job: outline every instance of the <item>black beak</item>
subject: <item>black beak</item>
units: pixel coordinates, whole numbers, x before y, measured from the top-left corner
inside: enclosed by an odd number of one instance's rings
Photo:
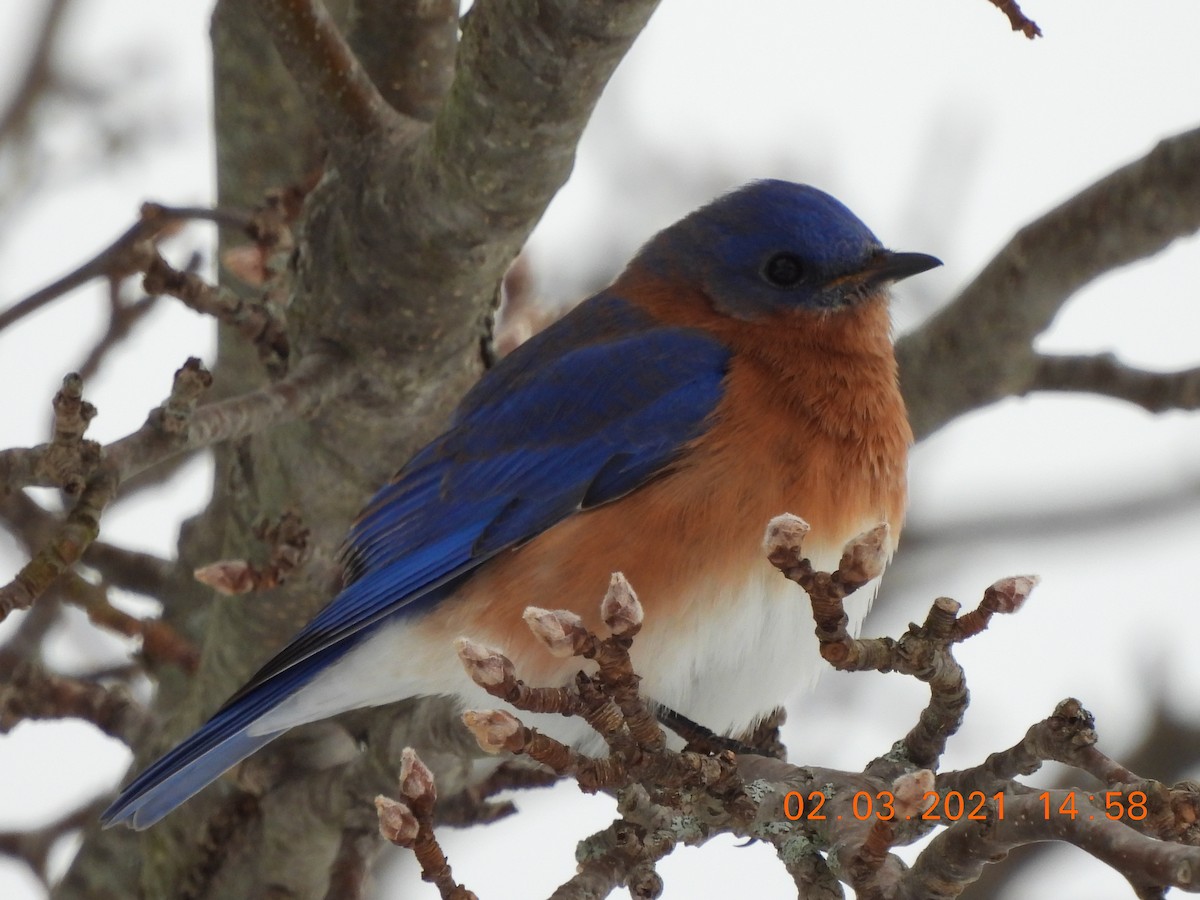
[[[922,253],[881,250],[859,274],[865,283],[872,284],[898,281],[942,265],[942,261],[934,256]]]

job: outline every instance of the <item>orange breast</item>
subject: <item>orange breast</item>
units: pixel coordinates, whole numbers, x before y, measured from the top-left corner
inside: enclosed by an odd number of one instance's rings
[[[884,295],[851,309],[791,316],[770,322],[746,323],[713,314],[700,297],[690,304],[642,284],[639,300],[653,315],[714,333],[735,351],[724,393],[707,432],[691,444],[675,471],[606,506],[576,514],[520,548],[490,562],[455,596],[425,618],[419,626],[432,640],[447,641],[463,632],[506,648],[528,681],[559,682],[578,667],[576,662],[553,659],[538,647],[520,619],[526,605],[573,609],[598,629],[598,606],[612,571],[624,571],[642,600],[648,620],[639,643],[643,653],[671,643],[671,629],[708,614],[696,605],[737,603],[736,587],[767,576],[760,541],[769,518],[787,511],[801,516],[812,525],[808,553],[822,567],[835,564],[843,542],[880,521],[888,521],[898,537],[904,511],[906,454],[911,437],[897,385]],[[486,609],[481,632],[479,607]]]

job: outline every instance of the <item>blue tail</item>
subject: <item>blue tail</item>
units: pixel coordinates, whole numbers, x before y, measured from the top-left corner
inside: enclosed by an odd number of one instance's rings
[[[151,826],[233,766],[278,736],[283,732],[253,737],[243,729],[205,749],[204,745],[213,744],[204,731],[198,732],[159,760],[135,779],[102,815],[101,819],[105,827],[123,823],[140,830]]]
[[[123,822],[138,830],[149,827],[220,776],[224,772],[283,733],[249,734],[252,724],[302,687],[358,643],[356,637],[319,651],[269,680],[237,694],[196,732],[151,765],[129,784],[100,817],[105,827]]]

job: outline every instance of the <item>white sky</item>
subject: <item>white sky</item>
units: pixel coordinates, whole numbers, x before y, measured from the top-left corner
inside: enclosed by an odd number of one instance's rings
[[[974,275],[1015,229],[1165,138],[1200,122],[1200,4],[1187,0],[1091,4],[1025,0],[1047,37],[1030,44],[983,0],[843,0],[839,2],[666,0],[614,80],[585,138],[575,175],[556,200],[530,243],[541,292],[567,303],[614,271],[645,238],[709,197],[750,178],[776,176],[811,182],[841,198],[893,247],[936,253],[947,265],[901,287],[897,325],[908,330]],[[928,535],[906,560],[904,543],[867,632],[896,634],[941,594],[970,604],[999,576],[1036,571],[1044,580],[1025,610],[961,649],[974,701],[945,764],[970,765],[1014,742],[1064,696],[1076,695],[1097,715],[1103,749],[1120,758],[1134,743],[1160,685],[1179,713],[1200,717],[1200,664],[1191,639],[1200,623],[1200,590],[1192,576],[1200,526],[1200,415],[1153,416],[1110,400],[1075,397],[1038,397],[1007,402],[957,421],[913,452],[910,534]],[[95,132],[73,121],[54,120],[47,149],[61,173],[52,189],[0,225],[0,307],[76,266],[128,226],[143,198],[181,204],[211,199],[213,177],[208,128],[207,0],[87,0],[70,26],[72,74],[107,85],[140,76],[97,115],[133,110],[153,136],[132,160],[95,169]],[[1117,352],[1125,361],[1159,370],[1200,364],[1200,243],[1192,238],[1150,261],[1104,277],[1071,302],[1039,345],[1055,352]],[[611,804],[564,787],[517,799],[525,814],[498,826],[443,835],[458,877],[490,899],[543,897],[571,873],[574,842],[608,822]],[[122,776],[129,755],[87,725],[24,725],[0,740],[0,830],[45,821]],[[51,395],[103,326],[103,294],[81,290],[0,336],[0,447],[44,441]],[[788,742],[797,761],[854,768],[882,751],[911,724],[925,696],[900,678],[831,676],[793,708]],[[90,435],[108,441],[136,428],[169,387],[171,374],[188,354],[212,359],[212,328],[204,319],[166,303],[86,389],[101,410]],[[673,855],[661,866],[669,897],[792,896],[788,880],[766,847],[735,849],[726,841]],[[200,463],[164,495],[132,501],[104,520],[107,538],[170,554],[178,520],[204,505],[208,473]],[[1096,900],[1130,896],[1124,881],[1078,852],[1066,851],[1010,895]],[[1107,524],[1064,513],[1182,492],[1193,502]],[[0,61],[20,58],[30,3],[0,0]],[[99,648],[81,625],[58,636],[55,656],[75,666],[117,652],[117,640]],[[983,544],[949,540],[956,530],[994,519],[1053,523],[1027,539],[1001,528]],[[0,898],[41,896],[22,868],[0,861]],[[395,875],[415,897],[436,896],[398,855]],[[22,563],[0,537],[0,582]],[[209,239],[200,229],[186,250]]]

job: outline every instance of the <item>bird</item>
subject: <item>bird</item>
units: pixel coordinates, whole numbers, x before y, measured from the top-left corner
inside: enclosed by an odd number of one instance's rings
[[[623,571],[641,599],[645,619],[631,652],[645,698],[720,735],[741,734],[815,678],[820,662],[804,595],[765,560],[760,538],[769,519],[791,511],[811,524],[804,550],[816,568],[834,569],[846,541],[883,521],[889,524],[889,556],[901,530],[906,504],[907,452],[913,440],[898,382],[889,305],[891,284],[942,264],[934,255],[888,250],[844,204],[815,187],[770,178],[752,182],[713,200],[652,237],[611,284],[496,363],[462,399],[448,426],[373,496],[351,528],[342,555],[345,587],[198,730],[139,774],[101,815],[104,823],[146,828],[286,730],[352,709],[421,696],[448,695],[477,706],[486,695],[469,680],[452,648],[461,635],[502,650],[530,684],[566,684],[580,663],[550,656],[527,629],[521,614],[531,604],[571,609],[600,634],[599,603],[613,571]],[[851,629],[856,632],[874,593],[848,601]],[[544,730],[588,730],[581,721],[559,717]]]

